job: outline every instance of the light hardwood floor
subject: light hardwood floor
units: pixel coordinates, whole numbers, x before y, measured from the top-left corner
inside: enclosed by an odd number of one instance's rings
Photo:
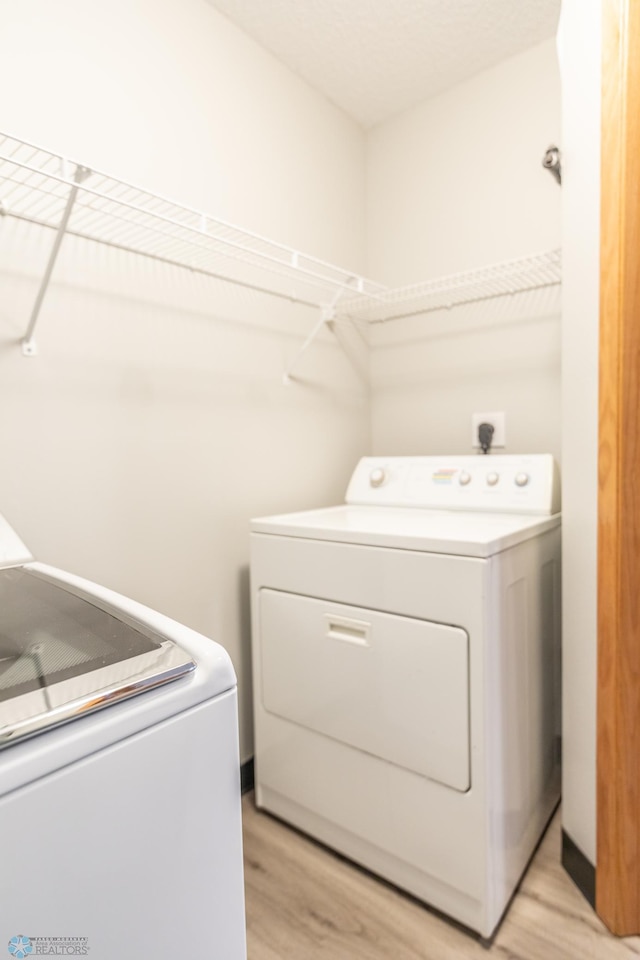
[[[610,935],[560,866],[560,818],[556,816],[489,950],[475,939],[411,899],[255,808],[252,793],[243,798],[248,960],[488,960],[492,957],[502,960],[627,960],[640,956],[640,937],[618,940]]]

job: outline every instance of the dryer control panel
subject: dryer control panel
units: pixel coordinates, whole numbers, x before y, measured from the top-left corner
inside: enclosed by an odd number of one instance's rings
[[[346,496],[346,503],[356,504],[415,507],[430,509],[551,515],[560,511],[560,487],[557,466],[550,454],[531,455],[388,457],[365,457],[360,460],[351,479]]]

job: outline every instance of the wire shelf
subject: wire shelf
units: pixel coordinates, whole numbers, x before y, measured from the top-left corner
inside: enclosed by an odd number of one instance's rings
[[[344,299],[339,303],[337,310],[339,316],[367,322],[371,324],[381,323],[490,299],[518,294],[555,286],[561,284],[561,251],[557,249],[535,255],[491,265],[480,269],[451,275],[406,287],[388,290],[373,302],[363,297]]]
[[[189,208],[55,155],[43,149],[0,133],[0,201],[4,214],[56,229],[62,224],[71,190],[78,188],[65,228],[65,233],[149,257],[286,298],[323,306],[343,293],[367,298],[380,296],[386,289],[365,278],[221,220]]]
[[[37,351],[32,336],[62,241],[66,234],[167,263],[294,302],[322,308],[320,317],[284,378],[325,325],[335,320],[375,324],[456,306],[558,285],[561,281],[561,252],[556,250],[393,290],[336,266],[266,238],[61,157],[39,147],[0,133],[0,213],[55,230],[55,239],[23,341],[23,352],[31,357]]]

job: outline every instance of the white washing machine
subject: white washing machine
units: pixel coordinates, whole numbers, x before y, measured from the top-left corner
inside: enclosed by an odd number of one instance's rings
[[[560,521],[556,472],[550,455],[525,456],[364,458],[357,466],[347,492],[346,505],[252,521],[251,560],[257,804],[488,938],[493,934],[559,798]]]
[[[0,953],[19,959],[34,955],[89,956],[95,960],[166,960],[194,954],[245,960],[245,937],[236,690],[236,679],[229,657],[221,646],[161,615],[94,584],[36,562],[6,522],[0,516],[0,847],[3,867],[0,873]]]

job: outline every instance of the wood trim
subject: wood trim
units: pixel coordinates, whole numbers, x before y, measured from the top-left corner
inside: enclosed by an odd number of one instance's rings
[[[596,905],[599,915],[615,934],[628,935],[640,933],[640,377],[640,7],[636,0],[603,0],[603,43],[601,265],[598,550],[598,713],[597,752],[597,874]]]

